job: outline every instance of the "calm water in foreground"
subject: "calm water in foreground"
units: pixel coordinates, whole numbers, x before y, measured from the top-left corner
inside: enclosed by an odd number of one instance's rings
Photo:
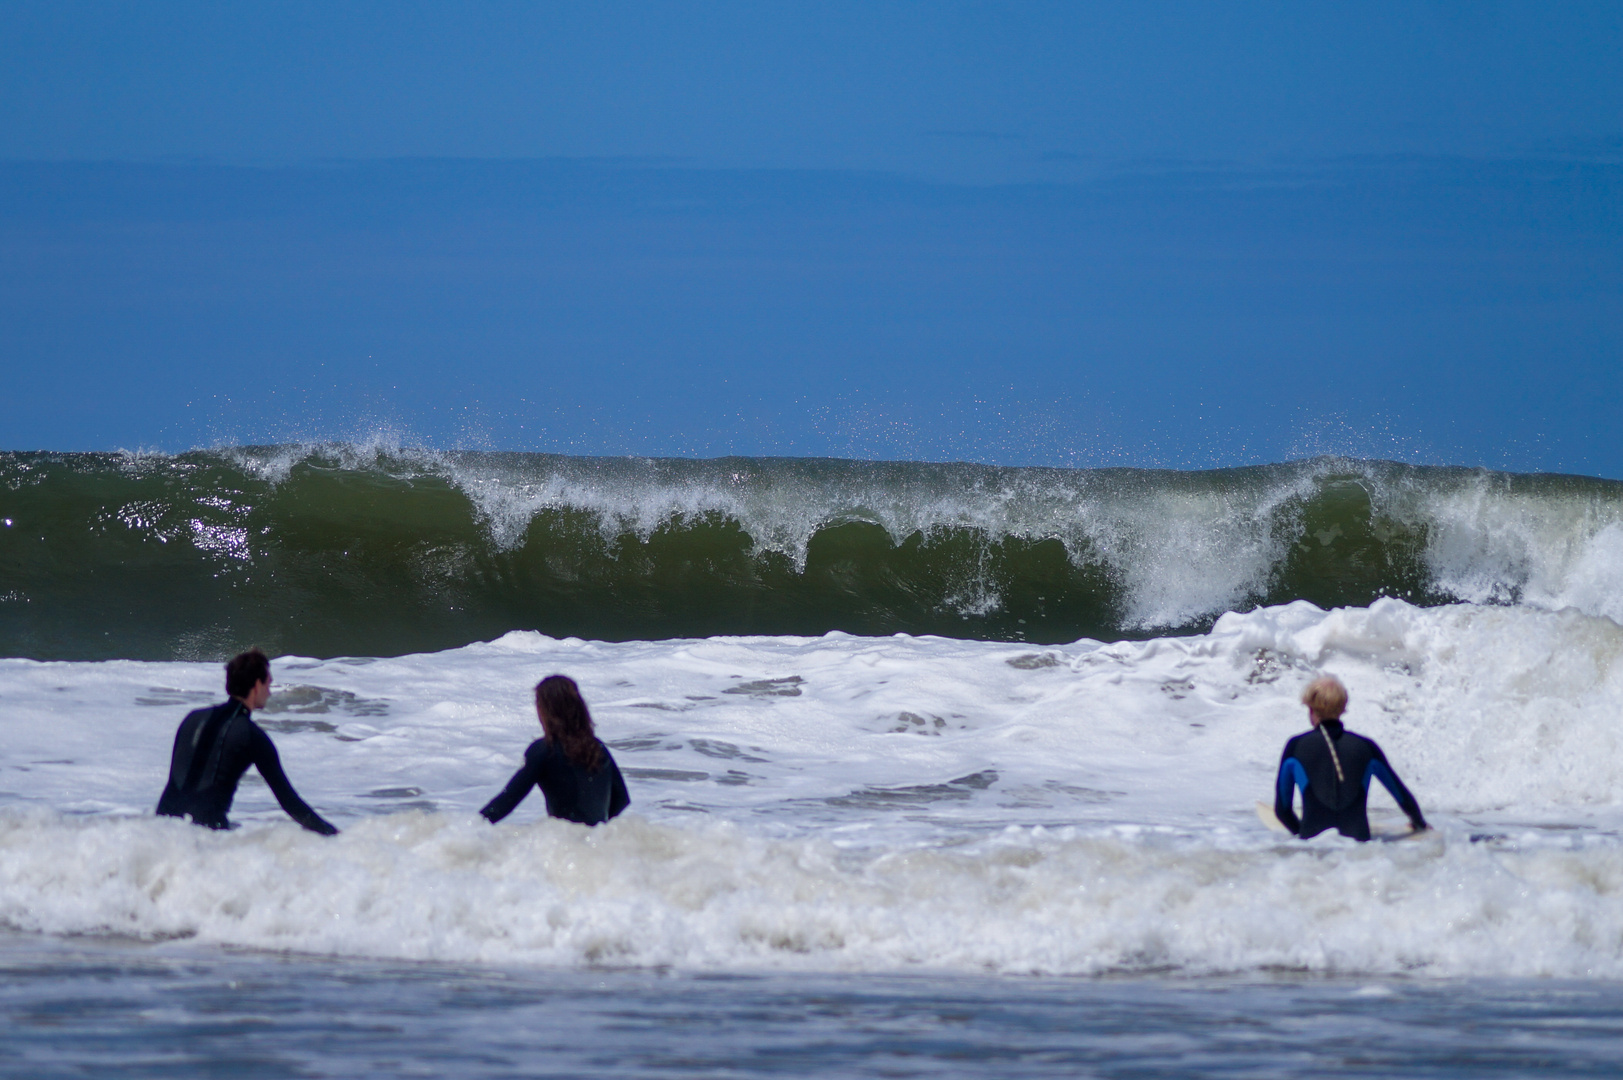
[[[372,962],[231,952],[196,945],[0,936],[0,1075],[22,1077],[192,1077],[535,1076],[658,1077],[771,1075],[1072,1077],[1527,1076],[1616,1076],[1623,1059],[1623,983],[1522,980],[1336,980],[1287,976],[1216,981],[1155,978],[1063,979],[945,976],[674,975],[639,971],[565,971]]]

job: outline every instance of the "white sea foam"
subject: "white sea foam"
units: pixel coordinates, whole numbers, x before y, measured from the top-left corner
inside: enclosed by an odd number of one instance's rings
[[[466,815],[403,813],[361,822],[331,842],[282,826],[221,835],[151,818],[77,822],[37,812],[0,811],[0,910],[11,927],[35,931],[183,936],[243,946],[340,954],[468,961],[891,970],[913,967],[1027,973],[1081,973],[1170,967],[1193,973],[1284,967],[1334,972],[1623,976],[1623,850],[1508,850],[1437,841],[1288,851],[1226,846],[1166,836],[1015,830],[965,846],[901,849],[852,857],[826,841],[767,839],[727,824],[658,825],[633,816],[593,831],[549,821],[496,829]]]
[[[1284,966],[1336,971],[1623,976],[1623,665],[1623,627],[1582,613],[1464,605],[1426,610],[1388,599],[1366,609],[1319,610],[1305,603],[1224,616],[1207,636],[1044,648],[927,638],[748,638],[609,644],[520,633],[454,651],[391,659],[277,660],[278,698],[261,714],[299,791],[346,831],[330,842],[287,824],[261,784],[245,783],[234,814],[244,827],[225,836],[150,817],[179,715],[219,694],[215,664],[0,662],[0,924],[54,933],[131,933],[343,954],[534,962],[1078,972],[1154,967],[1206,972]],[[1305,725],[1296,694],[1317,671],[1337,672],[1353,689],[1348,725],[1379,740],[1441,833],[1435,838],[1361,846],[1336,838],[1282,842],[1258,826],[1250,804],[1268,798],[1280,744]],[[632,811],[597,831],[545,820],[538,796],[497,828],[474,817],[537,733],[527,688],[552,670],[576,676],[632,787]],[[1371,796],[1379,820],[1399,820],[1383,791]]]

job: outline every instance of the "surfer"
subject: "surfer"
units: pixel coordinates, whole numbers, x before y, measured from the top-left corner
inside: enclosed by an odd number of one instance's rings
[[[338,831],[300,798],[285,775],[276,750],[268,735],[251,719],[251,710],[264,707],[270,695],[271,676],[268,658],[257,648],[233,657],[226,665],[227,702],[193,711],[182,720],[174,742],[169,779],[156,809],[159,816],[188,817],[196,824],[215,829],[230,829],[228,815],[239,781],[250,765],[256,767],[284,810],[304,828],[328,836]]]
[[[1305,840],[1334,827],[1343,835],[1366,842],[1371,836],[1366,809],[1370,780],[1378,778],[1407,816],[1414,832],[1428,828],[1417,802],[1392,769],[1375,741],[1346,730],[1341,721],[1349,697],[1345,686],[1332,675],[1315,679],[1305,690],[1301,700],[1308,707],[1311,729],[1290,739],[1284,749],[1276,783],[1275,816],[1286,829]],[[1294,789],[1301,790],[1303,813],[1299,820],[1293,810]]]
[[[541,787],[549,816],[589,825],[601,824],[620,813],[630,802],[624,780],[609,750],[596,738],[590,714],[574,680],[564,675],[550,675],[535,686],[535,704],[544,735],[527,747],[524,763],[501,792],[480,811],[492,824],[503,819],[537,786]]]

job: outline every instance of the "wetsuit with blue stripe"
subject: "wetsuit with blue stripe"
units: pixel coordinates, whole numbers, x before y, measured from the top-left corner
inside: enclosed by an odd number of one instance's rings
[[[234,698],[218,706],[195,710],[184,718],[175,736],[169,780],[157,806],[158,815],[190,818],[194,823],[216,829],[230,829],[228,814],[241,778],[250,765],[255,766],[284,810],[305,829],[325,835],[334,835],[337,830],[297,795],[281,766],[278,754],[268,735],[251,718],[251,712],[241,700]]]
[[[1283,826],[1301,838],[1308,838],[1333,828],[1351,838],[1366,842],[1371,836],[1366,809],[1368,789],[1372,779],[1381,781],[1417,830],[1427,827],[1417,802],[1392,769],[1375,741],[1346,730],[1338,719],[1323,719],[1318,726],[1291,739],[1284,748],[1276,783],[1275,815]],[[1299,820],[1293,809],[1294,794],[1300,790],[1303,810]]]

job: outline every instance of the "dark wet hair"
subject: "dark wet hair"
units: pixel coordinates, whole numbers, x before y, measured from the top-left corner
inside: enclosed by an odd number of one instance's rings
[[[574,680],[560,673],[541,680],[535,687],[535,697],[538,714],[547,741],[561,750],[572,763],[593,772],[602,765],[603,751],[596,737],[590,713]]]
[[[236,698],[246,697],[258,682],[270,678],[270,663],[266,655],[259,648],[253,648],[234,657],[225,665],[226,673],[226,689],[229,696]]]

